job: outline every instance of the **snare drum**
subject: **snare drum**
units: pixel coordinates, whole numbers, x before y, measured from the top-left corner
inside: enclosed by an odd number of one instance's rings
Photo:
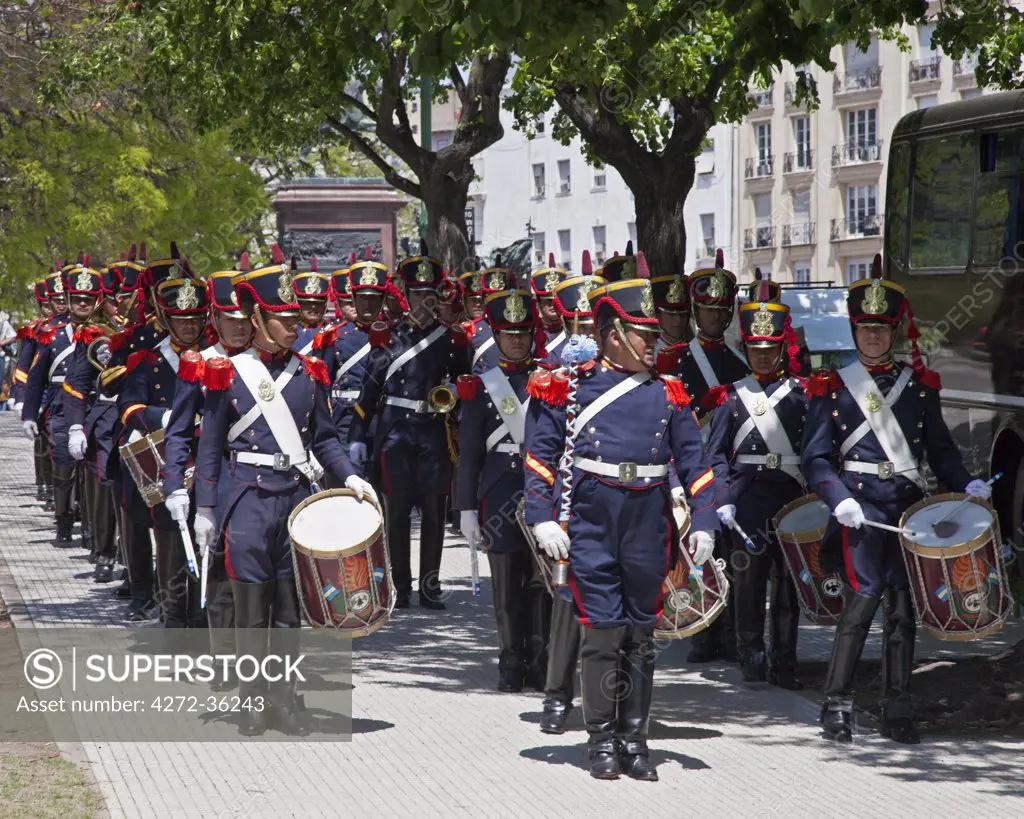
[[[291,513],[288,523],[298,595],[306,619],[313,628],[332,630],[340,636],[359,637],[373,633],[387,622],[394,607],[395,595],[389,558],[384,537],[383,518],[379,506],[369,500],[358,501],[349,489],[330,489],[305,498]]]
[[[797,590],[801,610],[811,623],[821,625],[838,623],[842,609],[843,582],[839,574],[822,572],[820,554],[830,513],[829,507],[814,494],[807,494],[782,507],[773,521],[777,540],[781,548],[787,568]]]
[[[901,518],[900,527],[914,533],[914,538],[901,533],[900,538],[919,624],[929,633],[943,640],[960,641],[982,638],[998,631],[1010,614],[1012,605],[1003,557],[998,521],[992,507],[982,501],[973,498],[949,519],[957,524],[956,531],[944,538],[935,534],[933,524],[951,511],[966,495],[950,493],[927,498],[910,507]]]
[[[725,564],[722,560],[709,560],[699,567],[695,566],[686,549],[680,549],[680,558],[664,581],[662,589],[662,610],[655,626],[654,635],[661,639],[680,639],[691,636],[710,626],[726,606],[728,598],[729,584],[724,572]],[[687,505],[673,505],[673,513],[679,533],[679,538],[684,542],[690,528],[690,515]]]
[[[161,476],[161,471],[165,461],[166,442],[164,430],[160,429],[146,435],[130,440],[119,448],[121,461],[125,464],[143,499],[150,508],[157,506],[165,500]],[[190,461],[185,473],[184,488],[189,489],[193,479],[194,467]]]

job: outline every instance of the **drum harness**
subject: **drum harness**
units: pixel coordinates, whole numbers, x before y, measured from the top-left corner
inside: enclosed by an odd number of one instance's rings
[[[495,367],[479,376],[494,406],[499,409],[501,415],[499,427],[491,433],[486,442],[486,450],[518,455],[522,455],[525,432],[526,411],[530,401],[529,397],[521,404],[505,373],[499,368]]]
[[[775,409],[792,391],[794,384],[793,379],[786,379],[771,395],[766,397],[762,388],[752,376],[747,376],[735,384],[735,393],[748,412],[748,417],[738,429],[732,444],[733,452],[737,451],[744,440],[756,429],[769,451],[765,455],[749,454],[739,454],[735,456],[735,464],[762,466],[768,469],[779,469],[797,480],[802,488],[806,489],[806,481],[800,469],[800,459]]]

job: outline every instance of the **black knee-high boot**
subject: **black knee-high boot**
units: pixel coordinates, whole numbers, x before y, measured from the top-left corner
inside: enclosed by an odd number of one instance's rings
[[[545,692],[549,654],[548,644],[550,639],[552,601],[536,563],[530,554],[523,551],[519,556],[525,583],[524,591],[526,596],[524,615],[528,618],[524,624],[525,636],[525,658],[527,670],[526,684],[538,692]]]
[[[588,736],[588,751],[591,775],[597,778],[616,778],[622,773],[616,740],[618,698],[621,690],[621,651],[627,632],[626,626],[608,629],[585,628],[583,634],[581,653],[581,676],[584,717]]]
[[[650,711],[652,703],[655,656],[652,631],[634,628],[625,643],[622,669],[625,682],[625,694],[618,704],[618,737],[622,745],[622,767],[631,778],[647,781],[656,781],[658,777],[655,767],[650,761],[647,740]]]
[[[910,689],[914,660],[914,646],[916,634],[916,623],[910,590],[887,589],[883,598],[883,611],[884,615],[882,663],[884,699],[882,705],[882,733],[897,742],[908,744],[919,743],[919,735],[914,725]]]
[[[797,644],[800,610],[795,586],[788,572],[778,565],[771,579],[770,618],[770,632],[771,648],[769,658],[769,680],[775,685],[791,690],[799,690],[803,687],[796,674]]]
[[[447,501],[447,495],[426,495],[421,498],[419,504],[421,513],[420,532],[419,603],[427,609],[442,610],[446,608],[442,600],[442,591],[440,581],[440,569],[442,557]]]
[[[252,658],[258,666],[268,654],[268,632],[270,627],[276,586],[276,581],[261,583],[247,583],[231,580],[232,592],[235,603],[236,631],[236,641],[239,657],[247,656]],[[266,731],[269,723],[270,704],[269,695],[265,681],[257,670],[256,678],[248,682],[239,681],[239,695],[243,705],[239,732],[246,736],[260,736]],[[252,663],[248,662],[239,670],[247,676],[252,672]]]
[[[866,597],[847,588],[844,598],[844,606],[836,632],[824,689],[826,699],[822,709],[821,721],[826,734],[840,741],[849,741],[852,736],[852,685],[855,671],[868,635],[871,623],[880,601],[878,597]]]
[[[581,627],[578,621],[573,603],[556,594],[552,604],[547,671],[541,728],[542,732],[559,734],[565,732],[574,694],[574,683],[581,642]]]
[[[217,556],[210,555],[212,563],[208,574],[206,614],[210,631],[210,639],[211,653],[215,655],[232,655],[236,653],[235,629],[235,608],[231,582],[226,571],[223,555]],[[210,685],[212,689],[219,692],[229,690],[237,684],[237,678],[232,669],[225,678],[216,680]]]
[[[275,586],[271,628],[269,636],[271,653],[281,657],[297,658],[300,654],[301,628],[301,617],[296,587],[293,578],[277,579]],[[305,712],[304,698],[297,692],[297,680],[282,679],[271,684],[269,693],[273,709],[272,714],[274,726],[285,734],[302,736],[309,734],[309,721]]]
[[[396,608],[408,608],[412,584],[411,571],[411,523],[412,499],[404,496],[388,495],[384,497],[385,525],[387,544],[396,594]]]
[[[54,464],[54,487],[55,515],[57,532],[55,545],[59,547],[69,547],[72,543],[72,531],[74,520],[72,504],[72,497],[75,479],[74,464],[59,464]]]
[[[523,659],[524,647],[523,619],[522,612],[526,601],[517,567],[515,554],[491,552],[487,556],[491,571],[493,605],[496,619],[499,650],[499,673],[498,690],[502,692],[518,692],[522,690],[526,670]]]

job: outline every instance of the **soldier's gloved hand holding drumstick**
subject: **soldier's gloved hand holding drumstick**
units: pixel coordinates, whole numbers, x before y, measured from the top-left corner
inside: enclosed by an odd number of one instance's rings
[[[534,526],[534,534],[539,545],[552,560],[559,561],[568,560],[570,543],[569,537],[557,521],[544,521]]]

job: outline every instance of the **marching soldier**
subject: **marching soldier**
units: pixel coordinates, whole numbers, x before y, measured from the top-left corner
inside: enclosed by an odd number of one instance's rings
[[[646,743],[654,673],[653,631],[660,607],[662,583],[677,557],[668,475],[671,460],[690,504],[693,527],[687,544],[698,566],[711,557],[718,521],[714,510],[715,480],[681,382],[661,379],[653,370],[657,322],[644,256],[637,254],[637,278],[601,286],[589,294],[601,340],[602,360],[584,369],[575,385],[564,373],[537,371],[530,380],[529,394],[536,399],[537,412],[531,412],[526,461],[526,522],[533,526],[538,543],[551,558],[570,562],[570,586],[583,628],[582,682],[591,776],[616,779],[623,770],[634,779],[657,780]],[[571,490],[572,507],[566,532],[559,523],[563,492]],[[572,454],[571,465],[559,468],[565,448]],[[567,415],[574,415],[572,430],[567,432]]]
[[[534,325],[535,317],[529,291],[514,289],[492,293],[485,297],[485,313],[501,356],[497,367],[477,375],[459,377],[458,388],[463,407],[459,436],[459,466],[457,508],[461,510],[460,529],[467,539],[485,548],[491,569],[494,606],[498,629],[499,653],[499,692],[519,692],[524,684],[543,692],[547,670],[547,649],[551,601],[523,533],[512,521],[524,488],[521,462],[525,431],[528,374],[533,364]]]
[[[836,633],[825,686],[821,721],[827,737],[846,743],[852,739],[853,676],[879,602],[883,604],[883,711],[881,733],[899,743],[918,743],[910,694],[916,623],[902,549],[895,534],[866,524],[872,522],[896,526],[905,510],[923,497],[927,487],[920,465],[924,457],[941,484],[986,500],[992,495],[989,485],[969,475],[941,414],[938,374],[924,369],[917,347],[917,332],[904,288],[881,278],[881,256],[875,256],[871,278],[853,282],[848,289],[847,304],[859,359],[840,370],[816,372],[808,382],[809,406],[801,461],[810,487],[832,510],[822,551],[823,567],[826,561],[845,578],[844,605]],[[912,365],[894,361],[892,352],[896,331],[905,318],[913,352]],[[837,472],[832,460],[838,457],[841,469]]]
[[[484,296],[489,292],[496,292],[504,288],[508,271],[500,267],[500,257],[497,257],[495,268],[479,269],[461,274],[459,278],[462,289],[467,319],[461,324],[472,347],[471,367],[474,374],[493,368],[498,362],[498,355],[492,330],[486,322],[483,305]]]
[[[314,352],[314,339],[323,328],[330,292],[331,277],[327,274],[318,272],[318,257],[311,257],[308,270],[300,271],[297,257],[292,257],[292,268],[294,272],[294,285],[300,308],[300,325],[298,331],[297,352],[308,356]]]
[[[559,734],[565,732],[567,722],[573,706],[575,676],[580,649],[581,633],[574,604],[570,599],[557,595],[553,600],[549,641],[548,671],[545,686],[541,730],[546,733]],[[592,308],[587,294],[606,283],[602,278],[593,274],[589,253],[584,251],[581,274],[559,282],[551,287],[553,305],[561,320],[566,339],[574,334],[594,338],[595,333]],[[563,344],[553,350],[548,347],[546,359],[538,364],[539,369],[553,370],[562,367],[561,354]],[[531,445],[527,439],[527,450]]]
[[[165,279],[155,287],[155,301],[167,324],[168,334],[155,348],[135,353],[128,358],[125,382],[117,400],[122,427],[145,436],[168,426],[182,355],[199,347],[207,320],[208,298],[205,285],[186,276],[178,276],[186,271],[183,266],[174,271],[174,277]],[[198,603],[198,588],[189,573],[181,528],[188,522],[175,519],[166,504],[162,502],[150,508],[151,526],[156,544],[157,579],[163,611],[164,628],[179,628],[198,624],[202,618]]]
[[[377,420],[372,439],[375,462],[372,471],[384,490],[386,523],[398,608],[408,608],[411,594],[410,536],[412,508],[416,505],[421,513],[419,604],[428,609],[443,610],[439,577],[451,467],[446,416],[454,409],[455,395],[446,384],[469,372],[469,341],[459,327],[449,328],[438,322],[436,290],[442,279],[442,262],[428,256],[423,243],[420,255],[402,260],[397,272],[409,302],[409,329],[393,333],[388,343],[372,353],[350,428],[350,458],[354,464],[365,463],[371,438],[370,424]]]
[[[684,386],[693,401],[693,407],[706,443],[714,401],[712,388],[737,381],[750,373],[746,363],[723,339],[732,319],[737,297],[737,283],[733,273],[725,269],[723,252],[720,248],[716,253],[715,267],[695,271],[690,277],[690,300],[697,334],[686,346],[686,354],[682,357],[680,369]],[[730,605],[723,616],[716,619],[713,624],[693,637],[687,663],[708,663],[717,657],[733,662],[738,658],[735,645],[734,606]],[[729,561],[728,545],[724,537],[716,543],[716,557]]]
[[[354,305],[353,296],[349,284],[349,269],[356,260],[355,254],[352,253],[349,266],[335,271],[331,275],[333,296],[337,313],[337,323],[354,322],[358,316]]]
[[[530,285],[537,303],[537,313],[539,328],[544,333],[543,344],[544,356],[557,361],[562,344],[569,338],[562,322],[562,318],[554,299],[554,288],[566,278],[566,271],[555,264],[554,254],[550,252],[547,267],[536,270],[531,274]]]
[[[674,271],[671,275],[654,277],[651,281],[655,296],[656,313],[661,331],[655,348],[656,355],[661,355],[663,351],[679,351],[681,355],[685,354],[684,344],[691,340],[689,291],[687,278],[682,272],[677,263]]]
[[[39,432],[39,421],[45,426],[50,445],[50,455],[53,461],[56,528],[56,546],[71,546],[74,520],[72,494],[76,479],[76,462],[68,451],[68,428],[64,415],[62,395],[71,357],[75,349],[74,333],[93,313],[102,295],[99,273],[88,266],[89,258],[81,254],[78,263],[64,266],[60,273],[51,275],[52,289],[56,311],[60,311],[59,302],[68,297],[66,315],[37,334],[39,346],[27,380],[22,413],[23,426],[27,435],[34,439]]]
[[[385,319],[393,328],[408,314],[408,307],[402,287],[403,283],[400,277],[393,270],[389,275],[385,291]]]
[[[459,281],[444,274],[438,289],[439,319],[444,324],[449,327],[457,323],[463,316],[465,312],[461,287]]]
[[[21,344],[14,373],[12,393],[15,411],[20,414],[23,408],[24,392],[32,362],[34,360],[38,344],[37,334],[54,315],[47,290],[47,279],[41,279],[34,283],[33,289],[40,317],[28,322],[16,331]],[[36,435],[33,440],[33,450],[37,491],[36,500],[45,503],[48,512],[52,510],[53,494],[53,485],[52,464],[48,455],[46,442],[42,435]]]
[[[354,474],[332,422],[328,405],[329,380],[324,362],[294,353],[299,307],[289,267],[275,244],[271,264],[233,278],[240,306],[255,327],[251,348],[229,358],[212,358],[201,365],[201,377],[206,393],[195,471],[196,541],[201,548],[223,541],[234,600],[239,651],[261,659],[269,653],[294,656],[298,653],[300,613],[286,520],[297,504],[310,493],[312,480],[311,452],[333,477],[353,491],[360,500],[375,497],[371,486]],[[262,697],[269,696],[270,708],[243,707],[240,730],[244,736],[260,736],[273,724],[284,733],[307,733],[303,704],[294,680],[276,683],[267,691],[259,679],[239,687],[242,700],[255,706]]]
[[[767,285],[758,288],[752,301],[739,307],[740,328],[752,374],[730,385],[713,388],[709,393],[717,406],[711,422],[708,452],[716,472],[718,515],[725,528],[736,525],[751,538],[753,549],[747,548],[738,533],[732,533],[733,573],[731,604],[736,610],[736,638],[743,679],[749,682],[765,682],[792,690],[803,688],[796,675],[796,646],[800,611],[795,588],[774,533],[772,521],[783,506],[806,493],[806,485],[798,461],[808,403],[800,380],[787,374],[793,372],[794,339],[787,306],[773,302]],[[764,639],[766,586],[771,579],[770,626],[771,651],[766,660]]]

